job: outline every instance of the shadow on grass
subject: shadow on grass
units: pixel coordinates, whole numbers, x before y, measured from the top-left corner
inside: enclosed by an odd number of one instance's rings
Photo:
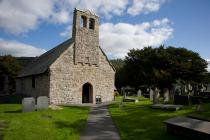
[[[7,129],[9,122],[2,120],[0,120],[0,140],[3,140],[4,135],[3,134],[6,127]]]
[[[73,122],[65,121],[58,121],[54,122],[56,127],[56,128],[63,129],[69,129],[72,136],[72,134],[80,134],[83,129],[85,125],[86,120],[85,119],[81,119],[79,120],[78,120],[72,123]]]
[[[4,103],[9,104],[20,104],[22,100],[23,96],[21,95],[3,95],[5,96],[0,96],[0,104],[6,104]]]
[[[89,107],[85,106],[73,106],[63,105],[62,107],[73,109],[87,110],[89,110]]]
[[[21,110],[16,110],[12,111],[4,111],[4,113],[21,113],[23,111]]]
[[[120,133],[122,140],[133,140],[137,139],[152,140],[181,140],[181,138],[168,134],[167,135],[165,124],[164,126],[163,121],[173,117],[179,116],[183,116],[187,115],[193,111],[194,110],[185,110],[175,111],[157,110],[150,108],[150,104],[126,104],[123,108],[122,106],[121,110],[117,104],[113,104],[109,106],[110,111],[112,115],[114,122],[120,131]]]

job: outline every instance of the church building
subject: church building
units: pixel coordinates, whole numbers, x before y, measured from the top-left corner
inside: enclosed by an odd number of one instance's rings
[[[22,94],[29,97],[48,96],[51,104],[69,104],[96,103],[96,96],[101,97],[102,102],[112,101],[114,97],[114,88],[115,70],[104,53],[99,44],[99,17],[89,11],[82,11],[75,9],[74,11],[72,35],[72,38],[67,40],[59,45],[43,54],[35,59],[27,66],[21,71],[17,78],[16,85],[16,90],[17,94]]]

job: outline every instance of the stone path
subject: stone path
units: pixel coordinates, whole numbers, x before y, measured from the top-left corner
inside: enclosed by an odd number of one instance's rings
[[[91,110],[89,114],[88,119],[83,132],[82,132],[80,140],[120,140],[120,137],[118,131],[113,123],[110,115],[107,108],[107,105],[103,104],[98,104],[91,107]]]

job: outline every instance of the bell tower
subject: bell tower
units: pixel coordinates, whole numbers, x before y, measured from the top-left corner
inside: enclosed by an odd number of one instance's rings
[[[89,11],[81,11],[77,9],[74,10],[73,24],[72,37],[74,41],[74,63],[76,64],[80,63],[85,64],[94,65],[98,66],[99,62],[99,17],[93,14]]]

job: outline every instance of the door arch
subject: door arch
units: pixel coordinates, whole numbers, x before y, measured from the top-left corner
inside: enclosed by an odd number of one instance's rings
[[[85,83],[82,88],[82,103],[93,103],[93,89],[91,84],[89,83]]]

